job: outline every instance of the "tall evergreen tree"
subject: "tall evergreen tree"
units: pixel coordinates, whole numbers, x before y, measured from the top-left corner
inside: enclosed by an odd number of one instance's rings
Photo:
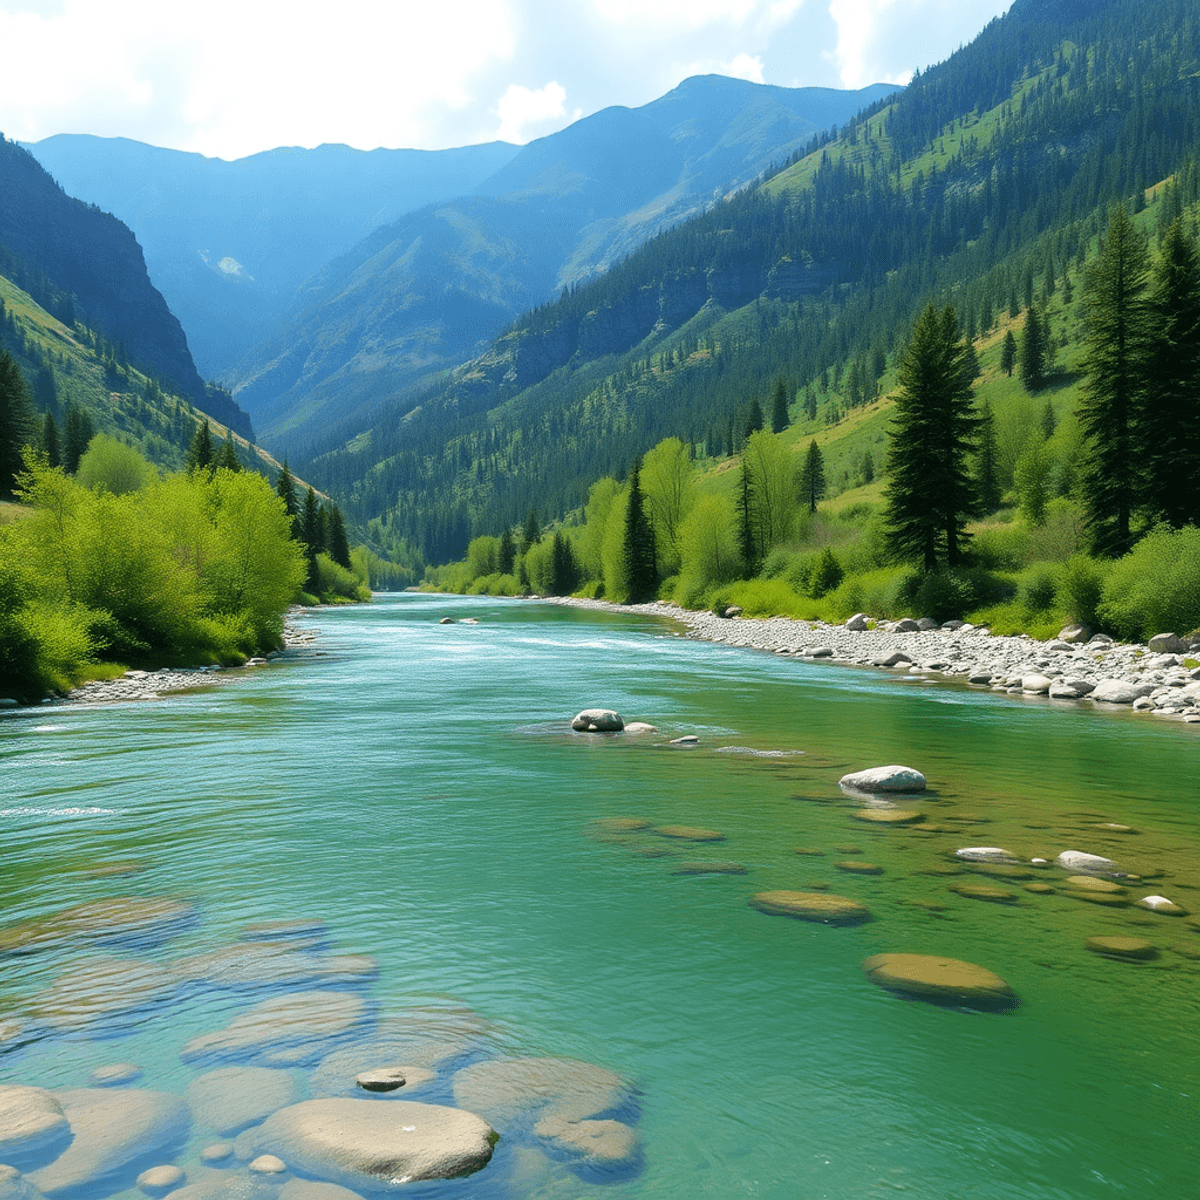
[[[1000,368],[1010,378],[1013,374],[1017,358],[1017,343],[1011,329],[1006,332],[1002,345]]]
[[[294,479],[289,468],[288,460],[285,456],[276,484],[275,491],[283,502],[289,519],[293,538],[299,541],[299,508],[296,493]]]
[[[347,570],[351,568],[350,550],[346,533],[343,515],[338,505],[331,505],[328,512],[327,531],[327,551],[335,563]]]
[[[750,578],[756,573],[758,565],[758,541],[755,528],[755,502],[753,482],[748,462],[743,457],[740,470],[739,490],[736,503],[737,521],[737,539],[739,552],[743,563],[743,574],[745,578]]]
[[[976,487],[968,468],[978,421],[973,409],[972,389],[965,363],[966,349],[953,307],[940,310],[930,303],[918,320],[899,364],[895,414],[890,430],[891,440],[888,452],[887,518],[889,547],[897,558],[917,560],[927,572],[943,563],[958,566],[963,559],[967,520],[978,510]]]
[[[776,382],[773,394],[771,427],[773,432],[779,433],[786,429],[789,423],[788,404],[788,386],[781,376]]]
[[[319,585],[319,574],[317,556],[324,551],[320,506],[314,489],[310,486],[307,491],[300,520],[300,539],[304,546],[307,571],[306,575],[305,590],[315,594]]]
[[[631,473],[626,516],[623,551],[629,603],[642,603],[655,598],[658,586],[654,532],[647,513],[640,481],[641,461],[640,455],[634,462]]]
[[[512,573],[516,556],[516,548],[510,527],[506,526],[499,539],[498,556],[498,569],[500,574],[508,575]]]
[[[185,469],[189,471],[210,470],[214,464],[214,452],[210,428],[208,421],[204,420],[197,426],[185,459]]]
[[[222,444],[221,450],[217,454],[214,466],[218,469],[223,469],[238,472],[242,470],[241,461],[238,459],[231,432]]]
[[[999,508],[1002,498],[999,482],[997,447],[994,418],[990,404],[985,400],[980,408],[976,452],[976,478],[981,514],[990,514]]]
[[[743,430],[743,438],[747,439],[754,433],[764,429],[764,417],[759,400],[755,397],[749,404]]]
[[[1168,226],[1154,272],[1150,303],[1152,329],[1145,395],[1138,425],[1138,450],[1146,469],[1145,502],[1151,516],[1179,527],[1189,523],[1200,525],[1200,252],[1178,217]]]
[[[46,454],[49,466],[53,468],[61,466],[62,462],[61,440],[58,425],[52,412],[47,410],[43,426],[41,444],[43,450]]]
[[[11,496],[17,474],[24,468],[24,447],[36,443],[37,435],[28,386],[18,364],[7,351],[0,351],[0,495]]]
[[[63,441],[63,465],[68,474],[75,474],[81,459],[95,433],[93,422],[89,414],[70,403],[67,410],[65,425],[65,435]]]
[[[1094,550],[1103,555],[1120,556],[1132,546],[1131,519],[1141,492],[1141,468],[1136,441],[1136,421],[1142,404],[1150,329],[1150,314],[1145,295],[1148,276],[1147,244],[1122,205],[1115,207],[1097,257],[1086,277],[1087,309],[1084,320],[1084,396],[1078,416],[1088,446],[1081,481],[1087,525]]]
[[[536,511],[531,507],[527,514],[523,527],[519,551],[522,558],[530,549],[541,541],[542,535],[540,526]]]
[[[1043,320],[1036,306],[1030,306],[1027,312],[1020,353],[1021,379],[1026,389],[1031,392],[1039,390],[1044,386],[1045,380],[1046,346],[1046,333]]]
[[[816,512],[819,501],[825,496],[827,487],[824,468],[823,455],[816,441],[812,439],[805,455],[800,474],[799,491],[801,503],[805,504],[810,512]]]
[[[571,543],[561,531],[556,531],[553,538],[551,563],[552,579],[552,594],[558,596],[569,596],[578,588],[580,580],[579,567]]]

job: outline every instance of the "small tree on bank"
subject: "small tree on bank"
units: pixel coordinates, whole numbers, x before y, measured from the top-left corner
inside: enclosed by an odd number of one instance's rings
[[[816,441],[812,440],[805,455],[800,474],[799,491],[801,502],[806,505],[811,513],[815,513],[819,502],[826,494],[826,481],[822,453]],[[871,473],[873,479],[874,469],[872,461]]]
[[[658,586],[654,532],[645,509],[645,500],[640,483],[641,457],[635,459],[631,472],[624,533],[623,554],[629,603],[642,603],[655,598]]]

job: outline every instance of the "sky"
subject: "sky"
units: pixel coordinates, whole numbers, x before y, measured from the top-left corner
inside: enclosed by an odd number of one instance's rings
[[[0,0],[0,45],[6,49],[0,80],[0,131],[12,140],[35,141],[60,132],[116,136],[232,160],[281,145],[314,146],[331,141],[369,150],[378,146],[435,149],[498,140],[523,144],[610,105],[642,106],[694,74],[718,73],[774,85],[855,88],[878,82],[906,83],[913,70],[941,61],[1009,7],[1007,0],[322,0]]]

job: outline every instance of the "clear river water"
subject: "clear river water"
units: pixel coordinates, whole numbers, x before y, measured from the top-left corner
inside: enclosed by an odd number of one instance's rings
[[[421,1188],[420,1196],[843,1199],[891,1196],[1041,1200],[1200,1196],[1200,922],[1065,896],[1060,870],[1036,873],[1056,890],[1029,894],[1020,879],[987,879],[952,861],[958,846],[1002,846],[1024,859],[1075,849],[1109,856],[1142,878],[1127,898],[1158,892],[1200,915],[1200,744],[1197,729],[1125,713],[1104,713],[695,642],[659,619],[528,602],[404,594],[305,617],[321,637],[240,683],[153,702],[40,708],[0,719],[0,924],[6,928],[108,897],[165,897],[193,904],[196,918],[161,943],[117,949],[70,936],[0,961],[0,1020],[22,1013],[31,1033],[5,1043],[0,1080],[56,1088],[85,1087],[94,1068],[125,1061],[141,1067],[140,1086],[182,1093],[205,1067],[181,1061],[180,1047],[275,994],[264,987],[163,987],[125,1008],[102,995],[84,1021],[54,1023],[55,993],[102,955],[160,965],[230,945],[248,924],[321,919],[336,953],[373,956],[379,975],[359,988],[385,1013],[433,1012],[486,1029],[487,1053],[575,1058],[617,1072],[637,1091],[638,1167],[600,1176],[539,1153],[529,1139],[505,1138],[479,1175]],[[1015,1010],[991,1014],[903,999],[872,985],[860,967],[867,955],[895,951],[950,955],[1001,974],[1021,998]],[[847,770],[903,762],[927,775],[926,825],[874,828],[836,784]],[[817,887],[865,902],[874,919],[843,929],[766,915],[748,906],[755,891]],[[661,738],[571,734],[571,715],[597,703],[659,726]],[[1148,938],[1160,951],[1151,962],[1121,962],[1087,952],[1086,938],[1107,933]],[[610,830],[612,817],[707,828],[726,837],[713,845]],[[981,902],[949,890],[965,881],[1011,887],[1014,903]],[[681,863],[714,859],[745,866],[745,874],[681,874]],[[190,1174],[210,1134],[197,1126],[175,1158]],[[449,1075],[415,1098],[449,1102]],[[877,863],[882,874],[852,874],[834,863]],[[700,737],[694,749],[662,744],[685,733]],[[303,1097],[309,1066],[291,1067]]]

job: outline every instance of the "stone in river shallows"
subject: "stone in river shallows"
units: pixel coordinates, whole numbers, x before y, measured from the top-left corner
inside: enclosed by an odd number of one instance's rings
[[[89,1077],[89,1082],[92,1087],[116,1087],[137,1081],[142,1075],[142,1069],[134,1064],[126,1063],[115,1063],[99,1067],[93,1070]]]
[[[538,1122],[533,1131],[551,1153],[557,1152],[585,1165],[610,1169],[617,1167],[627,1168],[635,1166],[641,1157],[640,1138],[635,1129],[625,1123],[610,1119],[571,1121],[561,1117],[551,1116]]]
[[[660,836],[671,839],[698,842],[713,842],[724,841],[727,836],[717,831],[694,827],[679,825],[660,826],[655,832]]]
[[[700,860],[680,862],[672,869],[672,874],[679,875],[703,875],[708,874],[743,875],[748,873],[748,867],[742,863],[722,861],[707,861]]]
[[[833,864],[836,869],[845,873],[864,875],[878,875],[883,874],[883,867],[874,863],[858,860],[850,860],[848,861],[838,861]]]
[[[388,1068],[378,1068],[359,1073],[356,1077],[355,1082],[358,1087],[370,1092],[383,1093],[394,1091],[404,1086],[408,1082],[404,1071],[398,1068],[390,1067]]]
[[[1013,863],[1017,861],[1015,856],[1005,849],[998,847],[967,847],[955,850],[955,857],[971,862],[994,863]]]
[[[0,1200],[37,1200],[38,1194],[35,1188],[24,1178],[16,1167],[8,1164],[0,1164]]]
[[[624,726],[624,733],[632,735],[654,733],[658,732],[658,728],[652,724],[645,722],[630,722]]]
[[[197,1122],[212,1129],[222,1136],[233,1136],[245,1128],[262,1120],[272,1112],[289,1104],[295,1099],[295,1080],[290,1072],[262,1067],[232,1066],[213,1070],[196,1078],[188,1087],[187,1098]]]
[[[876,824],[914,824],[926,821],[925,814],[912,810],[897,808],[869,808],[855,811],[852,815],[855,819]]]
[[[455,1178],[480,1170],[490,1160],[497,1135],[483,1118],[464,1110],[409,1101],[380,1102],[363,1099],[330,1098],[305,1101],[277,1111],[261,1125],[244,1133],[238,1141],[238,1152],[276,1154],[295,1170],[356,1189],[396,1190],[418,1180]]]
[[[459,1071],[454,1078],[454,1096],[456,1103],[480,1113],[506,1133],[513,1128],[530,1128],[538,1120],[552,1116],[573,1122],[623,1111],[632,1107],[633,1098],[628,1086],[619,1076],[598,1065],[572,1059],[531,1057],[493,1059],[475,1063]]]
[[[1149,960],[1157,957],[1158,951],[1154,944],[1144,939],[1122,936],[1095,936],[1087,939],[1086,948],[1090,951],[1112,958],[1135,961]]]
[[[256,1157],[248,1165],[248,1171],[260,1175],[272,1175],[285,1173],[288,1167],[280,1158],[271,1154],[264,1154]]]
[[[863,968],[870,980],[885,989],[919,999],[946,1004],[970,1004],[974,1006],[998,1009],[1014,1007],[1018,1002],[1017,996],[1004,980],[989,970],[974,964],[938,956],[916,954],[891,953],[872,956],[863,961]]]
[[[190,1111],[181,1096],[141,1089],[67,1089],[55,1093],[75,1135],[67,1148],[55,1161],[28,1176],[45,1196],[55,1196],[102,1185],[111,1191],[132,1185],[137,1177],[129,1170],[154,1153],[168,1159],[183,1144],[190,1125]]]
[[[867,907],[849,898],[831,894],[811,892],[776,890],[756,894],[748,901],[751,906],[769,915],[787,916],[806,921],[834,925],[844,925],[855,924],[869,919],[870,913]]]
[[[981,884],[959,883],[948,885],[950,890],[964,897],[994,903],[1013,903],[1017,898],[1014,893],[1005,889],[991,885]]]
[[[1143,897],[1136,902],[1138,906],[1162,915],[1179,916],[1188,916],[1188,911],[1165,897],[1157,895]]]
[[[610,818],[598,818],[591,823],[593,828],[603,833],[627,833],[649,831],[652,827],[652,823],[647,819],[612,817]]]
[[[1054,681],[1047,676],[1037,673],[1022,675],[1021,684],[1021,689],[1023,693],[1036,695],[1048,693]]]
[[[887,765],[848,774],[839,779],[839,786],[849,790],[872,793],[885,792],[912,792],[925,790],[926,780],[923,774],[912,768],[899,765]]]
[[[1132,704],[1141,694],[1138,686],[1119,679],[1104,679],[1099,682],[1091,693],[1091,698],[1095,701],[1113,704]]]
[[[161,1196],[181,1185],[187,1177],[181,1168],[172,1164],[164,1164],[144,1170],[136,1179],[136,1186],[145,1194],[156,1197]]]
[[[18,1085],[0,1085],[0,1154],[4,1159],[38,1152],[70,1136],[70,1126],[59,1101],[51,1091],[42,1088]]]
[[[1113,860],[1100,856],[1074,850],[1062,852],[1056,857],[1055,862],[1059,867],[1077,874],[1100,875],[1120,875],[1119,867]]]
[[[572,729],[576,731],[601,732],[617,732],[624,729],[624,721],[620,714],[612,710],[600,708],[593,708],[581,711],[572,719]]]

